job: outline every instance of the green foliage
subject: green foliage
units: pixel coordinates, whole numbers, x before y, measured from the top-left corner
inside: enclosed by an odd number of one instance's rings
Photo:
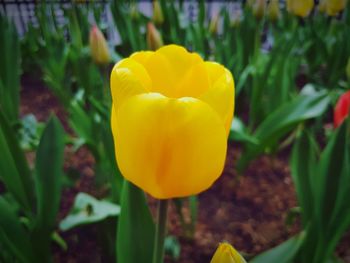
[[[58,211],[61,192],[61,182],[63,163],[63,150],[64,146],[63,137],[63,129],[58,120],[54,117],[49,121],[40,140],[39,147],[36,154],[35,173],[30,171],[23,152],[19,148],[18,142],[15,137],[1,111],[0,112],[0,150],[4,153],[4,157],[0,163],[1,179],[5,184],[8,194],[14,197],[14,204],[11,204],[2,197],[0,197],[0,203],[2,215],[0,221],[0,239],[5,246],[8,247],[15,257],[22,261],[31,263],[38,262],[38,258],[47,262],[51,261],[50,243],[51,237],[55,227],[56,218]],[[37,202],[34,210],[34,198]],[[26,228],[21,224],[26,221]],[[33,174],[35,184],[32,183]],[[18,211],[13,208],[18,206]],[[25,216],[20,218],[20,213]]]
[[[0,69],[0,106],[4,112],[5,116],[9,120],[11,124],[17,121],[19,113],[19,102],[20,98],[19,94],[20,90],[20,72],[21,74],[20,65],[20,54],[19,41],[15,26],[7,18],[0,14],[0,50],[1,58]]]
[[[121,213],[118,221],[117,240],[117,258],[119,263],[147,263],[152,262],[153,243],[155,232],[155,226],[153,220],[146,202],[145,196],[142,190],[141,190],[127,181],[124,181],[121,202]]]

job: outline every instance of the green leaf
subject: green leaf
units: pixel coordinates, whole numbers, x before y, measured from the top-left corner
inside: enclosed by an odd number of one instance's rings
[[[35,182],[37,197],[37,214],[36,223],[32,235],[34,249],[44,262],[51,262],[50,244],[51,236],[55,226],[57,213],[58,213],[61,193],[61,188],[63,161],[64,139],[64,132],[60,123],[56,117],[52,117],[49,121],[44,131],[40,141],[36,156],[35,169]]]
[[[59,121],[56,117],[52,117],[49,121],[42,135],[37,152],[35,166],[35,181],[37,196],[38,222],[39,228],[45,228],[52,231],[55,225],[56,217],[59,207],[61,192],[61,183],[63,171],[64,131]]]
[[[297,193],[298,201],[301,207],[302,211],[303,226],[306,227],[313,213],[314,205],[314,198],[313,194],[312,183],[314,179],[312,176],[315,176],[314,169],[316,160],[316,156],[315,149],[313,146],[313,142],[309,134],[305,130],[297,140],[293,148],[292,156],[291,161],[291,170],[292,176]]]
[[[24,154],[19,147],[18,142],[3,113],[0,107],[0,150],[1,154],[0,163],[0,178],[4,183],[7,189],[15,198],[17,202],[21,205],[25,212],[31,213],[34,202],[33,184],[30,171],[26,160]]]
[[[328,107],[330,100],[328,93],[324,92],[320,92],[312,95],[299,95],[291,101],[284,104],[267,117],[256,130],[253,136],[259,141],[259,145],[255,146],[253,145],[249,145],[247,150],[242,156],[238,163],[238,169],[243,170],[251,160],[264,151],[268,147],[270,147],[277,143],[280,138],[286,135],[300,123],[309,119],[315,118],[322,115]]]
[[[62,231],[66,231],[77,226],[89,224],[99,222],[109,217],[114,217],[120,215],[120,206],[104,200],[99,200],[85,193],[79,193],[76,197],[74,202],[73,207],[70,212],[60,223],[60,228]]]
[[[15,26],[12,22],[9,22],[7,16],[0,15],[0,52],[2,59],[0,65],[0,105],[3,109],[4,113],[7,118],[11,123],[17,120],[19,112],[19,104],[20,96],[19,92],[20,86],[20,50],[19,41]]]
[[[118,223],[117,246],[117,258],[119,263],[147,263],[152,262],[153,245],[155,232],[155,226],[153,220],[146,202],[145,196],[143,191],[127,181],[124,182],[121,201],[121,214]]]
[[[27,263],[31,263],[40,262],[40,260],[36,259],[32,249],[31,242],[29,238],[29,234],[21,224],[18,217],[12,207],[4,198],[0,196],[0,241],[4,243],[8,248],[16,257],[20,262]]]
[[[249,261],[251,263],[286,263],[293,262],[293,260],[299,250],[300,247],[304,239],[304,233],[301,233],[291,238],[279,245],[261,254]]]
[[[322,154],[320,160],[318,167],[318,179],[316,183],[317,205],[317,218],[319,218],[322,226],[327,227],[332,216],[334,210],[337,197],[342,188],[347,186],[341,184],[341,181],[343,170],[346,164],[347,148],[347,126],[345,122],[339,129],[334,133]]]

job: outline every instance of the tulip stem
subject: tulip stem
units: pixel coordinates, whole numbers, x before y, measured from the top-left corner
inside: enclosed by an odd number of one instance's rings
[[[158,203],[157,219],[158,219],[156,226],[156,230],[154,243],[153,258],[153,263],[163,263],[164,251],[164,243],[166,232],[167,217],[168,203],[169,202],[166,198],[165,200],[159,200]]]

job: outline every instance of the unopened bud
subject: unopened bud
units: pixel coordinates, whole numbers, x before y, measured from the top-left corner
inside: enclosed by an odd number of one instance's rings
[[[152,22],[149,22],[147,25],[147,41],[148,49],[152,50],[156,50],[162,46],[164,45],[162,37],[160,33]]]
[[[153,0],[153,19],[152,17],[153,22],[157,25],[161,25],[164,21],[164,18],[161,6],[159,2],[160,1],[155,0],[154,2]]]
[[[262,19],[264,15],[265,12],[266,2],[265,0],[256,0],[256,1],[253,7],[253,13],[257,19]]]
[[[279,0],[271,0],[269,4],[268,5],[267,10],[268,16],[271,21],[275,21],[279,19],[280,15]]]
[[[210,34],[214,35],[217,34],[218,30],[219,16],[219,14],[214,15],[212,18],[211,18],[209,26],[209,30]]]
[[[242,256],[229,244],[225,242],[220,244],[216,251],[210,263],[246,263],[246,262]]]
[[[95,24],[91,29],[90,34],[89,40],[90,44],[91,55],[96,64],[108,64],[110,61],[110,55],[107,43],[105,38],[103,34],[100,30]]]

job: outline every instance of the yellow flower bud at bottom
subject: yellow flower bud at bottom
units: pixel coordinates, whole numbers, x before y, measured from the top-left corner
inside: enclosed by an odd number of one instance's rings
[[[217,249],[210,263],[246,263],[246,262],[242,256],[228,243],[224,242],[225,243],[221,243]]]

